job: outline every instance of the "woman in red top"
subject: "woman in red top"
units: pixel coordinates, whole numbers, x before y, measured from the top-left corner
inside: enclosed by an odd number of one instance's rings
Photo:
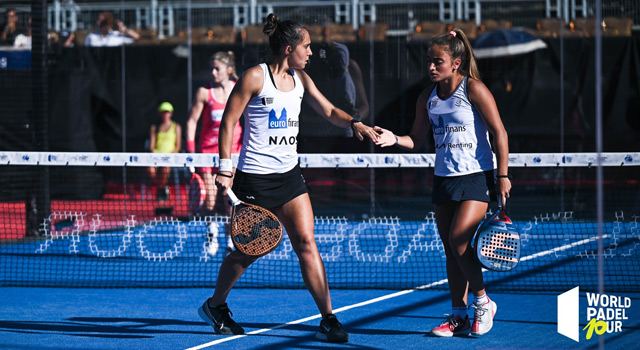
[[[197,145],[197,152],[218,154],[218,137],[221,119],[229,96],[238,78],[235,68],[234,55],[232,51],[224,52],[220,51],[214,54],[210,59],[212,80],[207,87],[200,87],[197,91],[187,124],[187,152],[196,152],[196,128],[203,115]],[[211,214],[216,212],[225,215],[230,215],[231,209],[229,204],[215,184],[215,172],[213,168],[199,168],[205,183],[207,194],[203,214]],[[217,252],[218,246],[217,241],[218,229],[217,224],[214,222],[209,224],[208,236],[209,240],[208,252],[213,255]],[[242,145],[242,127],[238,121],[234,129],[232,153],[239,153]],[[228,253],[234,246],[229,239],[227,245]]]

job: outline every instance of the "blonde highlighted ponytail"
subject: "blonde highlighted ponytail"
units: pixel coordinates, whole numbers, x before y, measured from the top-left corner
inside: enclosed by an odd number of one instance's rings
[[[232,72],[229,74],[230,80],[237,81],[239,78],[236,71],[235,60],[235,54],[231,51],[220,51],[212,55],[210,59],[210,63],[213,63],[214,60],[218,60],[229,67],[232,68]]]

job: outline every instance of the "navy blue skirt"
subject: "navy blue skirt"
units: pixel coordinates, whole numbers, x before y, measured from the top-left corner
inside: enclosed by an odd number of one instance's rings
[[[432,203],[437,204],[442,204],[451,201],[458,201],[472,200],[484,202],[496,201],[495,186],[494,170],[481,172],[459,176],[444,177],[440,176],[434,176],[432,196]]]

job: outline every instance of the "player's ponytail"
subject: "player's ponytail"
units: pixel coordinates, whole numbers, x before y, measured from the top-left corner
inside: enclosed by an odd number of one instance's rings
[[[429,46],[435,46],[433,45],[443,46],[453,59],[460,58],[461,60],[461,64],[457,71],[462,75],[470,77],[480,81],[480,75],[470,42],[464,32],[460,28],[455,28],[447,33],[435,37],[430,41]]]

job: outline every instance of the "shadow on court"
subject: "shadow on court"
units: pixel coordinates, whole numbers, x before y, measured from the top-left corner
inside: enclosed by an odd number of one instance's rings
[[[70,318],[65,321],[53,321],[49,322],[41,321],[16,321],[0,320],[0,329],[4,332],[17,332],[39,334],[63,334],[71,336],[76,336],[106,338],[153,338],[157,335],[162,334],[182,334],[186,333],[195,334],[207,334],[211,332],[179,331],[174,331],[163,329],[153,329],[149,327],[189,326],[195,328],[207,324],[204,322],[195,322],[170,319],[126,318],[100,318],[78,317],[76,318]]]

